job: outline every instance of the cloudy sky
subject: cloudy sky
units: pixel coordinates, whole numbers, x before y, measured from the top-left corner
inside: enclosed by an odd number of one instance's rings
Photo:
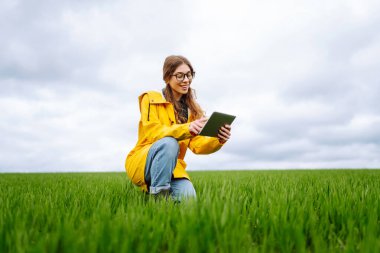
[[[124,159],[136,142],[139,116],[137,96],[145,90],[160,90],[164,85],[162,78],[162,67],[165,57],[172,54],[181,54],[190,59],[197,73],[192,85],[197,92],[198,101],[208,114],[218,111],[234,114],[238,117],[233,125],[231,140],[217,153],[207,156],[192,155],[190,149],[186,158],[189,170],[218,169],[325,168],[380,168],[380,1],[299,1],[292,0],[276,1],[201,1],[171,0],[143,1],[60,1],[39,0],[33,1],[1,0],[0,8],[0,172],[89,171],[124,171]]]

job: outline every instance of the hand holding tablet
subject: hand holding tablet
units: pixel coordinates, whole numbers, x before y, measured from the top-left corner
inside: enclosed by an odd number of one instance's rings
[[[205,117],[203,117],[196,120],[192,121],[189,127],[189,129],[190,133],[194,136],[198,135],[199,133],[202,129],[206,123],[208,119]]]

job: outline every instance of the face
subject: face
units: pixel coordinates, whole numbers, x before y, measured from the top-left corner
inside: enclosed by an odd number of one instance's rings
[[[182,95],[187,94],[190,88],[190,85],[192,80],[187,77],[186,74],[191,73],[191,70],[188,65],[184,64],[181,65],[177,67],[177,68],[172,75],[169,81],[169,84],[173,92],[174,97],[177,101],[178,100],[180,99]],[[177,80],[182,78],[176,78],[177,73],[179,77],[184,77],[182,81]]]

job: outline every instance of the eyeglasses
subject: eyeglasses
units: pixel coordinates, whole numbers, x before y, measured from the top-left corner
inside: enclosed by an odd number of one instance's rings
[[[185,75],[188,79],[189,80],[191,81],[194,77],[195,76],[195,72],[192,72],[190,71],[186,73],[187,74],[181,72],[174,74],[170,75],[173,76],[175,76],[177,80],[177,81],[181,82],[184,81],[185,77]]]

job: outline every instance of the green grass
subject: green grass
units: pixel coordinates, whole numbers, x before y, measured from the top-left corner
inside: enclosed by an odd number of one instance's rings
[[[192,172],[191,174],[198,196],[197,201],[190,201],[177,204],[163,200],[157,201],[147,197],[131,184],[124,173],[32,174],[0,174],[0,252],[380,252],[380,170],[323,170],[301,171],[242,171]]]

